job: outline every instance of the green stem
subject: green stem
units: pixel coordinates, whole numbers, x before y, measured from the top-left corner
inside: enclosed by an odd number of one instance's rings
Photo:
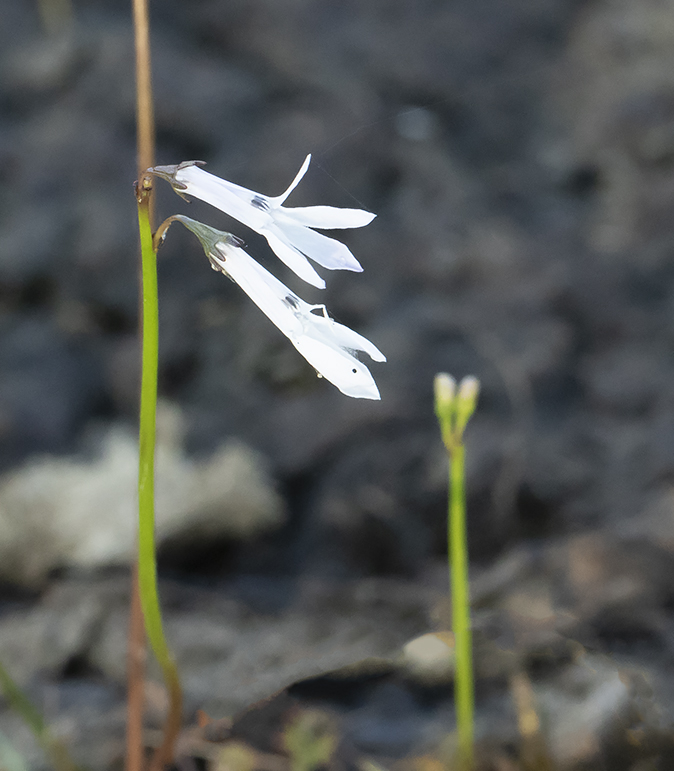
[[[138,566],[140,595],[147,635],[154,653],[161,667],[170,698],[169,712],[166,723],[163,742],[153,759],[152,768],[158,770],[172,761],[174,744],[180,729],[182,706],[182,695],[178,671],[165,639],[158,595],[155,538],[154,479],[158,359],[158,299],[156,254],[153,245],[149,208],[150,179],[146,177],[139,184],[138,209],[142,262],[142,363],[139,450],[139,497]]]
[[[461,439],[450,445],[450,502],[448,516],[448,553],[450,557],[450,579],[452,602],[452,623],[455,640],[455,701],[460,755],[463,768],[469,769],[473,766],[474,694],[472,658],[472,638],[470,622],[470,603],[468,569],[468,551],[466,527],[465,484],[465,472],[464,467],[465,449]]]

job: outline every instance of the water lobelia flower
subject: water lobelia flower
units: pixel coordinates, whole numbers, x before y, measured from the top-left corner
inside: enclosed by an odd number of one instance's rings
[[[363,269],[350,250],[341,242],[317,232],[312,228],[327,229],[342,229],[362,227],[371,222],[375,215],[364,210],[326,206],[284,207],[284,202],[306,173],[311,159],[309,154],[298,173],[288,188],[279,196],[269,197],[244,188],[213,175],[200,168],[197,161],[184,162],[174,166],[156,166],[149,171],[167,180],[180,195],[191,195],[212,205],[264,236],[277,256],[302,279],[319,288],[325,288],[325,283],[308,261],[307,257],[329,270],[341,269],[359,272]]]
[[[243,242],[231,234],[220,231],[181,215],[176,215],[170,219],[179,221],[198,237],[214,269],[222,272],[231,278],[290,340],[296,348],[316,370],[318,374],[331,382],[344,394],[355,398],[380,399],[379,391],[369,370],[354,354],[357,350],[367,353],[374,361],[383,362],[387,359],[370,341],[354,331],[330,318],[324,305],[312,305],[301,299],[246,253],[241,247]]]

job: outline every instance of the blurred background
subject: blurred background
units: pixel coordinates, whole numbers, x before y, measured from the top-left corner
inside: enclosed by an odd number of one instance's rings
[[[198,706],[224,717],[301,680],[315,679],[291,693],[336,714],[347,757],[399,758],[432,751],[452,725],[451,688],[423,685],[395,657],[403,644],[423,633],[447,627],[445,548],[446,460],[433,413],[432,380],[437,371],[476,375],[483,384],[479,407],[467,433],[470,550],[473,567],[480,741],[511,747],[519,739],[510,678],[515,668],[533,681],[550,753],[560,768],[672,768],[674,553],[674,0],[153,0],[151,11],[158,164],[203,159],[214,174],[271,196],[284,190],[310,151],[313,163],[288,205],[325,204],[369,209],[379,216],[365,229],[340,233],[364,267],[364,274],[322,272],[329,285],[323,294],[288,274],[261,238],[205,204],[184,202],[158,181],[157,217],[183,212],[244,238],[250,252],[308,302],[325,302],[334,317],[373,340],[389,361],[372,367],[382,402],[348,400],[315,372],[237,287],[212,270],[191,234],[172,228],[158,257],[161,326],[158,503],[160,563],[169,637],[184,671],[188,722]],[[109,768],[122,756],[128,570],[134,539],[136,413],[139,375],[134,72],[130,3],[107,0],[0,0],[0,657],[90,767]],[[15,715],[0,711],[0,729],[34,766],[42,763]],[[150,718],[157,720],[165,697],[151,671]],[[375,656],[380,669],[355,666]]]

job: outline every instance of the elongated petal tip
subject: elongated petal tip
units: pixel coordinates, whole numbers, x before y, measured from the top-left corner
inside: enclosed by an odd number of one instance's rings
[[[381,400],[380,393],[374,381],[368,384],[355,386],[345,385],[341,385],[331,380],[341,393],[351,398],[373,400]],[[329,381],[331,379],[326,377]],[[321,377],[325,377],[323,374]]]
[[[348,393],[342,392],[349,396],[353,398],[359,398],[371,400],[375,400],[380,401],[381,397],[379,392],[375,385],[374,390],[360,393],[357,394],[353,393]]]
[[[308,154],[305,159],[299,171],[287,189],[279,196],[268,199],[273,202],[275,206],[280,206],[287,198],[299,183],[307,171],[311,160],[311,154]]]
[[[339,390],[346,395],[352,398],[359,398],[371,400],[381,400],[380,392],[373,380],[370,385],[353,388],[340,388]]]
[[[385,355],[370,341],[362,335],[349,328],[342,324],[330,319],[330,332],[341,346],[349,350],[362,351],[368,354],[374,361],[379,362],[387,361]],[[317,308],[322,306],[313,306]]]
[[[326,285],[324,281],[310,264],[305,255],[289,242],[282,231],[269,229],[264,231],[263,235],[265,236],[270,246],[279,259],[301,278],[317,288],[324,289]]]
[[[326,230],[335,229],[346,229],[363,227],[370,223],[376,215],[370,212],[360,209],[341,208],[340,207],[322,206],[296,207],[283,207],[277,216],[282,217],[287,221],[293,224]]]
[[[354,212],[354,217],[357,213],[361,221],[360,224],[353,225],[350,227],[362,227],[367,225],[375,219],[377,215],[373,213],[366,210],[349,210]]]
[[[297,349],[317,371],[320,375],[332,383],[344,394],[353,398],[380,399],[379,393],[375,382],[368,368],[343,347],[340,340],[333,334],[334,328],[330,320],[310,313],[305,319],[305,326],[301,335],[291,340]]]
[[[290,222],[285,218],[280,222],[274,223],[273,232],[292,248],[324,267],[331,270],[349,270],[358,272],[362,271],[362,267],[346,245],[330,237],[302,225],[298,225]]]

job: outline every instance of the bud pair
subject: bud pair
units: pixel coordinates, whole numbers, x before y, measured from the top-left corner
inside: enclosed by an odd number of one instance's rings
[[[435,411],[440,425],[443,441],[448,450],[462,442],[463,433],[467,424],[475,409],[479,392],[479,381],[473,376],[464,377],[458,387],[455,379],[447,373],[440,373],[435,376],[434,384],[435,402]]]

